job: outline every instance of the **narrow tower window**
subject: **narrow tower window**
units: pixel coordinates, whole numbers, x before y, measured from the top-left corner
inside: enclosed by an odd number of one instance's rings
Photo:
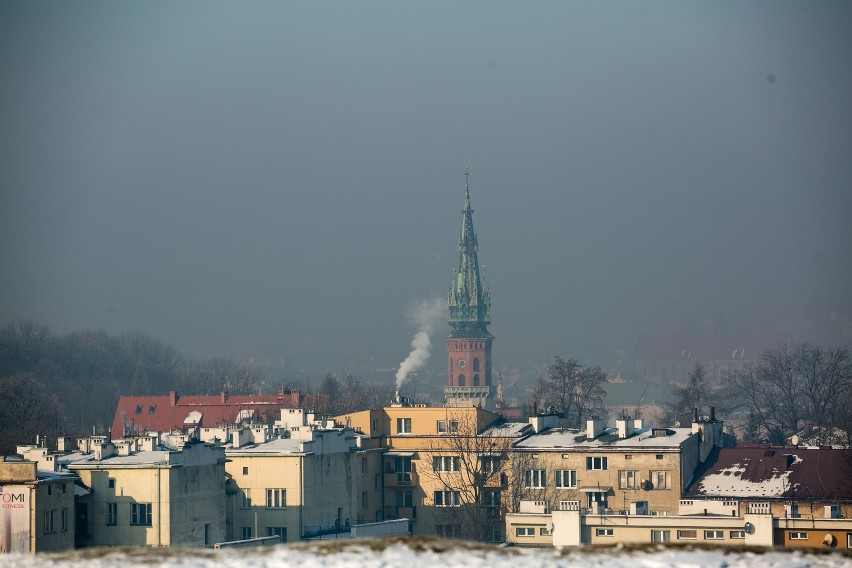
[[[466,380],[464,375],[462,373],[458,378],[458,385],[461,386],[466,386]]]

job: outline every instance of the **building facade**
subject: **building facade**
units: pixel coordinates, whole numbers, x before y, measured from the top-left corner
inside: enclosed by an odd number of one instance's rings
[[[156,435],[110,442],[102,438],[86,438],[78,440],[78,451],[56,457],[63,467],[78,474],[82,483],[91,493],[76,500],[78,544],[82,546],[182,546],[199,547],[210,546],[225,539],[225,455],[222,446],[191,441],[168,445]]]
[[[13,460],[0,459],[0,553],[61,551],[73,549],[75,538],[74,513],[75,476],[58,472],[53,469],[44,469],[47,463],[40,463],[37,459]],[[34,448],[46,455],[45,449],[34,446],[19,447],[19,452]]]

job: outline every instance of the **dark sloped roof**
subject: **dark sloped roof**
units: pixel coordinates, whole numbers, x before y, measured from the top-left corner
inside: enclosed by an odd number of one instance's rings
[[[852,451],[837,449],[807,449],[792,447],[738,447],[719,449],[716,461],[700,475],[687,492],[687,497],[784,498],[830,500],[852,500]]]

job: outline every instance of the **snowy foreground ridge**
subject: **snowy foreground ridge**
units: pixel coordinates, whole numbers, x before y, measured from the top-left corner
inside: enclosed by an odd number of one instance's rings
[[[789,551],[785,550],[744,551],[650,547],[641,549],[616,548],[571,550],[494,548],[455,542],[413,539],[406,541],[357,541],[295,545],[253,549],[200,550],[148,549],[105,549],[76,551],[72,553],[0,556],[0,566],[39,567],[54,566],[88,568],[123,566],[217,568],[223,567],[246,568],[352,568],[356,567],[379,568],[403,567],[408,568],[520,568],[570,567],[615,568],[822,568],[852,567],[852,556],[836,551],[829,553]]]

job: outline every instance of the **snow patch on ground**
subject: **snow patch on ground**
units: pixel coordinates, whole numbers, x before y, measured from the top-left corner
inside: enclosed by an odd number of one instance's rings
[[[283,546],[254,549],[198,550],[163,549],[102,549],[75,551],[71,553],[5,556],[0,564],[25,568],[40,568],[51,566],[74,568],[96,568],[137,566],[173,568],[390,568],[395,567],[414,568],[537,568],[570,567],[615,568],[836,568],[852,566],[852,557],[838,552],[823,555],[817,552],[770,550],[764,552],[748,551],[671,548],[648,548],[632,550],[618,548],[557,550],[553,549],[522,549],[489,547],[443,541],[426,541],[414,539],[409,542],[365,541],[347,543]]]

